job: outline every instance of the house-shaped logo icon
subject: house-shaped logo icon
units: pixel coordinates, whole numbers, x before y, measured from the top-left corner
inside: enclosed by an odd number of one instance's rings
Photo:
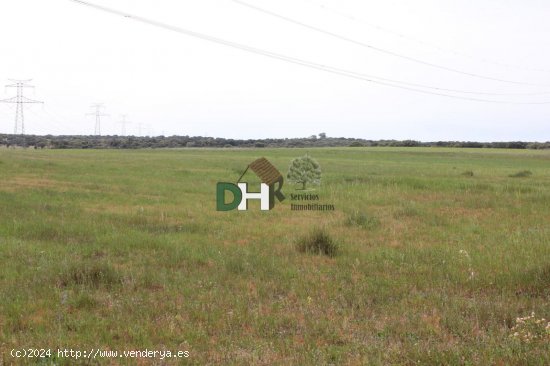
[[[285,198],[282,192],[284,181],[282,174],[265,158],[260,158],[249,164],[239,179],[236,184],[224,182],[217,183],[217,211],[230,211],[236,208],[240,211],[247,211],[249,200],[260,200],[260,206],[262,211],[268,211],[274,208],[275,204],[275,198],[281,203]],[[260,188],[260,192],[248,192],[248,183],[240,182],[249,169],[253,171],[261,181]],[[227,190],[233,194],[233,202],[226,203],[226,194]]]

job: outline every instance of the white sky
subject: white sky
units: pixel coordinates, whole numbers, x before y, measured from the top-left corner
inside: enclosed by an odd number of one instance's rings
[[[0,82],[8,84],[8,78],[33,79],[36,91],[26,90],[26,97],[46,101],[44,107],[35,104],[26,109],[26,133],[47,134],[93,134],[94,119],[85,116],[91,103],[104,102],[111,117],[102,120],[102,134],[120,134],[120,114],[127,114],[134,124],[127,127],[128,134],[137,134],[138,123],[143,124],[143,134],[203,135],[232,138],[302,137],[323,132],[334,137],[356,137],[372,139],[465,140],[489,141],[508,140],[550,141],[550,104],[522,105],[482,103],[421,94],[347,78],[241,51],[151,26],[82,6],[68,0],[1,0],[0,5]],[[251,3],[301,21],[381,48],[449,67],[497,78],[549,85],[545,87],[512,84],[470,77],[425,66],[370,50],[299,27],[239,5],[230,0],[88,0],[96,3],[180,27],[266,50],[361,73],[445,88],[498,93],[549,92],[545,95],[525,96],[469,96],[497,100],[535,102],[550,101],[550,3],[544,0],[379,0],[245,0]],[[13,133],[14,105],[0,104],[0,132]],[[365,22],[356,22],[319,7],[323,2],[330,9],[355,16]],[[367,22],[404,34],[406,39],[375,28]],[[0,99],[12,97],[15,90],[0,88]],[[442,51],[409,38],[442,46]],[[492,61],[520,66],[500,66]]]

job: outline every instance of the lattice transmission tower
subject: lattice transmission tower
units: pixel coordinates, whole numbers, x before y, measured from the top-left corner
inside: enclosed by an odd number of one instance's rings
[[[44,102],[36,100],[30,99],[24,96],[24,92],[25,88],[34,88],[34,86],[27,84],[33,79],[25,80],[21,80],[9,79],[14,84],[9,84],[4,87],[9,88],[15,88],[17,95],[14,97],[2,100],[0,100],[0,103],[5,103],[16,104],[15,123],[14,130],[14,134],[18,134],[18,131],[21,131],[21,135],[25,133],[25,125],[24,106],[27,104],[43,104]]]
[[[87,115],[95,116],[95,124],[94,135],[99,136],[101,135],[101,117],[110,116],[101,111],[105,108],[104,104],[100,103],[96,103],[91,106],[91,108],[95,111],[92,113],[88,113]]]
[[[122,120],[117,123],[121,124],[121,136],[126,136],[126,126],[127,124],[131,124],[132,122],[127,120],[127,115],[123,115],[121,116]]]

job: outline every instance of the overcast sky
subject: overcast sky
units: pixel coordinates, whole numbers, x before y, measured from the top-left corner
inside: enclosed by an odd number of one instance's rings
[[[68,0],[1,0],[0,5],[0,82],[8,84],[8,79],[32,79],[36,89],[26,90],[26,97],[45,101],[45,106],[33,105],[25,108],[27,133],[46,134],[94,134],[94,119],[86,116],[92,103],[103,102],[110,117],[102,119],[102,134],[121,134],[120,115],[127,114],[134,123],[126,128],[129,134],[138,134],[138,126],[142,123],[142,134],[193,135],[234,138],[303,137],[323,132],[327,135],[375,139],[460,140],[494,141],[501,140],[550,140],[550,104],[504,104],[462,100],[399,89],[316,70],[194,38],[89,8]],[[168,24],[272,52],[358,73],[410,83],[481,93],[516,94],[521,95],[494,95],[445,93],[459,96],[510,102],[550,102],[550,2],[542,0],[379,0],[243,0],[260,7],[363,43],[434,64],[486,77],[521,82],[516,84],[473,77],[427,66],[360,46],[286,22],[227,0],[89,0],[96,3]],[[0,104],[0,132],[13,133],[14,105]],[[11,98],[16,90],[0,88],[0,99]]]

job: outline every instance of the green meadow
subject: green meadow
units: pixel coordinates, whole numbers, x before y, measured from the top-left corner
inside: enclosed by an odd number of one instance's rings
[[[111,365],[486,365],[550,365],[550,331],[543,329],[550,318],[550,151],[431,148],[329,148],[325,149],[40,150],[0,149],[0,365],[23,364],[60,365],[86,364]],[[248,212],[216,212],[216,182],[235,182],[250,162],[264,156],[285,175],[291,160],[307,152],[320,163],[323,174],[321,185],[306,193],[319,194],[319,203],[334,204],[335,212],[291,211],[290,193],[303,193],[287,181],[283,190],[288,199],[264,213],[253,203]],[[15,359],[10,354],[13,348],[189,351],[189,358],[156,360],[120,358],[77,360],[53,356],[45,359]],[[317,236],[330,241],[331,253],[300,249]],[[516,328],[517,319],[535,313],[532,323]],[[254,175],[247,172],[246,179],[253,183]]]

